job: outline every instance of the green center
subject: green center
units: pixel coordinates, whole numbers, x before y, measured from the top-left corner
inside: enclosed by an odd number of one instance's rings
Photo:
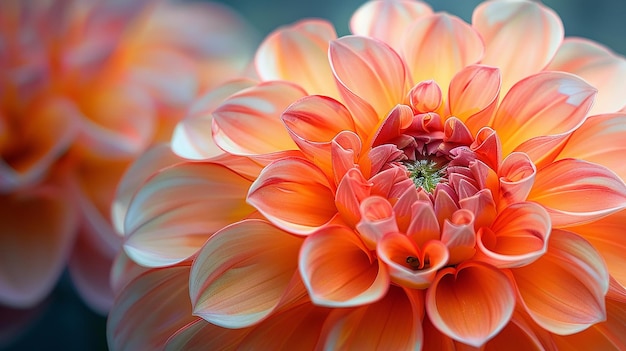
[[[431,194],[438,183],[445,179],[446,171],[444,167],[432,160],[415,160],[417,161],[405,162],[404,164],[409,174],[409,176],[413,181],[416,187],[420,187]]]

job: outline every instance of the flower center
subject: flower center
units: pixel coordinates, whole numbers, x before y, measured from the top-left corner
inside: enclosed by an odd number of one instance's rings
[[[420,159],[422,160],[408,161],[404,161],[403,164],[406,168],[409,176],[413,181],[416,187],[421,188],[430,193],[433,192],[437,184],[443,181],[446,181],[446,167],[432,160],[426,159]]]

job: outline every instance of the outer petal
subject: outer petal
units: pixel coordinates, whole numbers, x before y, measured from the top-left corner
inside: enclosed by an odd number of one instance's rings
[[[281,28],[270,34],[258,48],[255,59],[255,65],[260,78],[264,80],[284,80],[293,82],[304,88],[310,94],[321,94],[333,97],[339,96],[334,80],[327,55],[330,41],[338,38],[331,23],[323,20],[303,20],[287,28]]]
[[[599,165],[576,159],[564,159],[553,163],[537,172],[535,183],[528,197],[528,201],[534,201],[546,207],[551,218],[553,226],[557,227],[570,226],[596,220],[602,217],[620,210],[626,208],[626,184],[608,169]]]
[[[623,162],[623,155],[626,148],[626,114],[622,113],[618,114],[609,114],[589,117],[579,128],[574,131],[559,154],[557,158],[577,158],[596,163],[604,166],[615,172],[624,180],[626,180],[626,162]]]
[[[547,253],[530,265],[512,270],[523,303],[527,311],[535,321],[543,328],[557,334],[570,334],[580,331],[605,319],[605,303],[604,298],[609,286],[609,277],[602,258],[587,241],[575,234],[558,230],[554,230],[551,236]]]
[[[397,51],[401,48],[403,36],[412,22],[419,18],[432,14],[432,8],[427,4],[419,1],[407,0],[393,1],[375,0],[366,2],[355,11],[350,22],[350,28],[353,34],[371,37],[379,39],[387,43]]]
[[[212,234],[226,225],[242,219],[252,213],[253,209],[245,203],[246,194],[251,183],[236,173],[220,165],[208,163],[182,163],[163,170],[150,179],[135,195],[129,207],[125,223],[125,231],[128,237],[125,246],[126,253],[135,261],[146,266],[164,266],[183,261],[195,253]]]
[[[193,321],[183,326],[170,336],[166,341],[166,343],[162,349],[166,351],[195,350],[231,350],[236,349],[243,339],[253,328],[251,327],[247,328],[233,329],[221,327],[210,323],[195,316]]]
[[[500,212],[490,228],[483,228],[478,232],[477,239],[478,253],[476,259],[487,262],[497,267],[516,267],[530,264],[547,251],[548,239],[551,230],[550,217],[544,208],[534,203],[521,202],[510,205]]]
[[[312,301],[317,305],[332,307],[352,307],[371,303],[380,299],[384,296],[388,289],[390,281],[386,268],[376,260],[355,232],[351,228],[340,226],[330,226],[308,237],[302,246],[299,258],[299,269]]]
[[[570,72],[581,77],[599,90],[598,97],[591,110],[590,114],[595,114],[615,112],[626,105],[622,93],[626,88],[626,60],[622,57],[617,56],[608,49],[594,42],[578,38],[567,38],[560,46],[553,60],[546,69],[550,70]]]
[[[544,72],[529,77],[521,81],[512,87],[501,103],[492,122],[492,128],[497,131],[501,141],[504,155],[510,154],[516,147],[520,151],[524,151],[523,143],[537,137],[556,135],[566,135],[570,133],[582,124],[593,101],[596,90],[578,77],[563,72]],[[539,153],[540,157],[550,152],[564,140],[558,139],[554,141],[546,140],[543,153]]]
[[[503,78],[502,91],[507,92],[511,86],[521,79],[525,77],[538,72],[548,64],[556,52],[564,36],[563,26],[558,15],[551,10],[536,2],[526,1],[505,0],[486,2],[478,6],[473,13],[472,24],[482,36],[485,42],[486,50],[482,63],[498,67],[502,70]]]
[[[297,158],[284,158],[273,163],[266,167],[249,189],[247,201],[277,226],[291,232],[302,234],[308,234],[330,222],[337,212],[334,201],[334,195],[327,178],[319,168],[305,160]]]
[[[213,119],[212,112],[229,96],[242,90],[254,86],[254,81],[243,79],[229,82],[211,91],[196,101],[185,118],[177,124],[173,132],[171,143],[173,152],[182,157],[197,160],[210,158],[224,153],[215,143],[213,139],[212,124]]]
[[[442,88],[443,96],[447,96],[448,87],[454,75],[466,66],[477,62],[482,58],[484,49],[483,43],[477,32],[469,25],[457,17],[444,13],[440,13],[419,19],[408,29],[404,37],[403,53],[413,81],[417,83],[432,79]]]
[[[371,132],[379,119],[387,115],[394,106],[403,100],[407,90],[406,69],[402,60],[395,51],[382,42],[367,37],[347,36],[330,42],[329,55],[332,69],[340,89],[340,93],[355,118],[360,132]]]
[[[421,291],[405,289],[393,286],[381,301],[354,309],[335,309],[330,315],[323,332],[324,349],[361,350],[377,349],[400,350],[420,350],[422,345],[422,335],[421,322],[423,314],[423,299]]]
[[[75,235],[77,220],[75,213],[76,209],[64,197],[60,189],[49,187],[40,187],[17,194],[0,196],[0,303],[22,308],[33,306],[47,296],[57,281],[69,257]]]
[[[505,274],[492,266],[481,263],[468,261],[455,268],[450,267],[439,271],[438,275],[426,294],[425,307],[431,322],[442,332],[452,338],[461,342],[475,347],[479,347],[503,329],[511,317],[515,306],[515,294],[513,286]]]
[[[246,220],[227,227],[214,235],[203,247],[194,261],[191,271],[189,288],[194,314],[214,324],[229,328],[240,328],[253,325],[265,318],[276,308],[290,299],[297,299],[307,294],[297,278],[298,253],[302,240],[281,230],[262,220]]]
[[[189,271],[189,265],[183,265],[159,269],[153,269],[135,279],[117,297],[107,320],[107,335],[108,345],[112,350],[130,350],[161,349],[171,334],[197,318],[192,315],[188,289]]]
[[[289,150],[297,149],[280,119],[282,112],[293,102],[307,94],[303,89],[293,84],[279,81],[263,82],[254,87],[243,90],[228,97],[213,113],[213,122],[212,129],[215,142],[220,148],[232,154],[239,155],[254,155]]]

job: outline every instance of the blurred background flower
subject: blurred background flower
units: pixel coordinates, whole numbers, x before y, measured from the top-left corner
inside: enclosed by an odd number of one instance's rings
[[[69,277],[81,274],[65,272],[61,277],[62,283],[55,288],[49,298],[35,308],[44,310],[44,313],[21,339],[11,343],[4,343],[6,349],[14,350],[35,349],[45,345],[64,345],[66,349],[105,349],[104,318],[93,312],[80,301]],[[224,0],[223,2],[231,6],[246,18],[262,35],[248,38],[254,43],[249,47],[253,50],[264,35],[279,26],[288,24],[305,17],[320,17],[329,19],[335,24],[339,35],[348,34],[348,21],[352,13],[363,1],[349,0],[338,2],[330,0],[306,1],[268,0]],[[626,2],[615,0],[600,0],[592,2],[585,0],[546,0],[542,2],[555,10],[562,18],[567,36],[583,36],[600,42],[621,54],[626,54],[626,42],[622,39],[626,33],[626,24],[622,17],[626,10]],[[81,171],[74,174],[83,180],[77,183],[88,189],[94,189],[94,185],[103,180],[92,176],[85,177],[80,175],[100,175],[103,170],[119,174],[126,163],[114,161],[102,162],[102,155],[91,155],[87,157],[80,152],[76,152],[76,159],[81,159]],[[473,9],[481,0],[434,0],[429,2],[435,11],[446,10],[468,21]],[[150,86],[150,94],[165,94],[165,85],[153,80],[153,74],[144,72],[136,73],[135,78],[143,88]],[[84,194],[90,201],[102,195],[101,204],[106,204],[112,193],[106,191],[98,194]],[[143,59],[151,61],[148,55],[130,55],[122,60],[131,62]],[[22,315],[7,306],[0,314],[6,316]],[[147,65],[158,72],[160,66],[164,61],[156,62],[152,61]],[[11,317],[10,326],[14,326],[19,323],[19,318]],[[0,52],[6,50],[6,39],[2,38]],[[91,213],[106,213],[105,205]],[[171,23],[187,23],[187,16]],[[136,39],[149,47],[151,40]],[[88,245],[92,244],[86,238],[77,245]],[[89,103],[107,105],[106,101],[94,101]],[[68,341],[67,334],[70,329],[74,336]],[[182,98],[179,107],[183,108],[186,100]],[[0,349],[2,345],[4,335],[0,334]],[[62,2],[55,2],[56,11]],[[4,127],[0,124],[0,136]],[[167,139],[165,130],[161,135]],[[172,31],[159,32],[164,35]],[[84,296],[86,292],[79,292],[80,296]],[[176,102],[175,93],[172,101]],[[84,93],[78,90],[77,95]],[[102,189],[110,188],[110,184]],[[99,160],[94,163],[89,160]],[[90,184],[89,179],[95,182]]]

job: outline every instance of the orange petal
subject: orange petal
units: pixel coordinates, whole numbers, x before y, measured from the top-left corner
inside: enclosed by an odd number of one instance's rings
[[[406,233],[419,247],[430,240],[440,240],[440,226],[433,207],[431,203],[426,201],[416,201],[411,207],[411,221],[408,229]]]
[[[290,27],[279,29],[270,34],[258,48],[255,59],[255,67],[261,79],[265,81],[274,80],[283,80],[296,83],[310,94],[321,94],[335,98],[339,96],[334,80],[328,59],[328,53],[329,41],[338,38],[331,23],[323,20],[303,20]]]
[[[114,228],[120,235],[124,235],[124,221],[132,198],[135,193],[150,176],[161,169],[182,161],[182,160],[173,153],[168,144],[157,144],[146,151],[128,167],[118,184],[115,194],[114,200],[111,206],[111,216]]]
[[[440,13],[418,19],[407,29],[404,38],[403,54],[413,82],[417,83],[429,80],[433,80],[442,88],[443,96],[448,97],[448,87],[453,77],[466,66],[478,62],[482,57],[484,49],[482,40],[476,31],[469,25],[457,17],[443,13]]]
[[[495,66],[500,68],[503,76],[502,91],[506,92],[518,81],[543,69],[550,61],[556,52],[564,36],[563,26],[558,15],[548,8],[536,2],[524,1],[493,1],[483,3],[475,8],[472,18],[472,25],[481,35],[485,42],[486,50],[482,63]]]
[[[604,166],[615,172],[624,180],[626,180],[626,162],[623,162],[623,153],[626,148],[626,114],[621,113],[619,114],[608,114],[589,117],[582,125],[573,132],[565,145],[558,155],[558,158],[577,158],[596,163]]]
[[[551,229],[549,215],[544,208],[534,203],[526,202],[519,202],[511,205],[500,212],[491,227],[479,230],[477,237],[477,244],[478,252],[475,258],[501,268],[519,267],[530,264],[546,252],[548,243],[548,239]]]
[[[208,163],[181,163],[161,171],[147,181],[135,195],[128,209],[125,224],[125,231],[127,238],[124,251],[136,262],[149,267],[155,267],[169,265],[183,261],[195,253],[212,234],[226,225],[242,219],[254,211],[245,202],[246,194],[251,183],[236,173],[220,165]]]
[[[382,239],[385,234],[398,232],[398,228],[392,206],[387,199],[379,196],[369,196],[362,201],[360,205],[361,220],[357,223],[356,228],[367,247],[371,250],[375,249],[378,242]]]
[[[383,237],[377,248],[377,253],[379,257],[388,267],[392,281],[398,285],[416,289],[423,289],[429,286],[435,277],[437,271],[448,263],[449,255],[447,248],[442,242],[435,240],[428,241],[422,246],[421,250],[410,238],[403,234],[397,233],[392,233]]]
[[[420,350],[423,339],[421,324],[423,313],[422,291],[405,289],[392,286],[389,291],[380,301],[353,309],[335,309],[330,315],[323,331],[322,339],[324,349],[331,350],[367,350],[371,349],[400,350]]]
[[[51,186],[43,186],[36,188],[31,188],[19,193],[0,196],[0,303],[21,308],[31,307],[44,299],[54,287],[68,260],[74,240],[77,227],[76,209],[68,201],[62,190]]]
[[[533,329],[534,325],[532,325],[526,320],[522,314],[516,311],[513,315],[509,323],[492,339],[487,342],[484,348],[484,351],[496,351],[500,350],[521,351],[539,351],[552,350],[546,346],[547,342],[535,333]]]
[[[576,159],[561,159],[539,170],[536,175],[535,183],[528,197],[528,201],[534,201],[546,207],[552,220],[552,225],[556,227],[570,226],[595,220],[620,210],[626,208],[626,184],[608,169],[599,165]]]
[[[474,247],[476,243],[476,237],[474,229],[474,214],[467,210],[461,209],[454,212],[450,218],[444,220],[444,221],[441,233],[441,241],[447,246],[450,253],[449,264],[456,264],[473,256],[475,251]]]
[[[500,140],[496,132],[492,129],[488,127],[482,127],[476,134],[475,140],[470,145],[470,149],[476,154],[477,158],[494,171],[498,170],[502,157],[502,149]]]
[[[604,298],[609,286],[609,276],[602,258],[588,242],[576,234],[559,230],[554,230],[551,235],[547,252],[532,264],[512,270],[523,303],[527,311],[536,323],[553,333],[560,334],[569,334],[581,331],[605,319],[605,303]]]
[[[332,69],[340,89],[340,93],[355,119],[359,131],[369,134],[378,120],[387,115],[396,104],[402,102],[407,91],[406,72],[404,63],[398,54],[382,42],[367,37],[347,36],[330,42],[329,57]],[[367,114],[356,113],[365,108]],[[374,115],[370,113],[369,109],[373,109]]]
[[[507,156],[502,162],[498,170],[499,182],[500,183],[499,196],[500,206],[525,201],[532,188],[537,170],[535,166],[525,153],[514,152]]]
[[[403,36],[412,22],[419,18],[432,14],[432,9],[428,4],[421,2],[409,0],[391,1],[374,0],[366,2],[355,11],[350,21],[350,28],[353,34],[371,37],[379,39],[385,42],[397,51],[401,48]]]
[[[473,135],[477,133],[479,129],[487,125],[492,117],[497,105],[501,83],[501,77],[499,68],[481,65],[470,65],[459,72],[453,77],[450,83],[449,98],[448,106],[449,104],[450,115],[455,116],[465,123],[472,132]]]
[[[535,137],[569,134],[582,124],[593,101],[596,90],[580,78],[566,73],[558,72],[544,72],[526,78],[514,85],[504,98],[492,122],[492,128],[497,132],[502,144],[504,155],[508,154],[521,144]],[[548,143],[545,147],[545,153],[556,147],[559,143]]]
[[[370,195],[372,184],[365,179],[360,171],[356,168],[351,168],[346,174],[338,185],[335,197],[336,208],[344,220],[351,226],[355,225],[361,220],[360,206],[361,202]]]
[[[385,266],[381,264],[375,259],[356,233],[347,227],[339,226],[330,226],[308,236],[302,246],[299,259],[299,269],[312,301],[317,305],[331,307],[347,307],[358,306],[371,303],[380,299],[386,294],[390,282],[388,273]]]
[[[356,167],[362,148],[362,143],[358,135],[352,132],[346,131],[338,134],[333,140],[331,144],[331,161],[334,184],[338,185],[349,170]]]
[[[161,348],[173,333],[197,318],[192,315],[191,304],[189,298],[189,265],[183,265],[159,269],[152,269],[131,282],[116,298],[115,302],[108,316],[107,325],[107,337],[108,345],[111,349],[125,351]]]
[[[303,89],[291,83],[279,81],[262,82],[254,87],[243,90],[228,97],[213,113],[213,122],[212,129],[215,142],[220,148],[232,154],[239,155],[253,155],[297,149],[280,119],[282,112],[292,103],[307,94]]]
[[[615,112],[626,105],[623,96],[619,92],[626,90],[626,60],[612,53],[609,49],[589,40],[577,38],[567,38],[560,46],[554,58],[546,69],[549,70],[570,72],[584,79],[598,90],[598,96],[589,114],[595,114]]]
[[[189,287],[194,314],[214,324],[229,328],[240,328],[254,325],[269,315],[279,306],[306,294],[297,277],[298,254],[302,240],[281,230],[262,220],[246,220],[229,226],[215,234],[202,248],[195,259],[191,269]]]
[[[189,114],[181,121],[176,126],[173,132],[171,143],[173,152],[179,156],[184,158],[198,160],[210,158],[224,153],[215,143],[213,139],[212,124],[213,119],[212,112],[226,99],[231,95],[255,85],[255,81],[244,79],[239,79],[227,83],[210,91],[195,102],[190,109]]]
[[[329,181],[320,169],[308,161],[292,157],[276,161],[265,168],[249,189],[247,201],[272,222],[279,227],[285,230],[303,235],[308,234],[329,223],[337,213],[335,205],[335,197],[330,187]]]
[[[200,318],[196,317],[193,321],[183,326],[174,333],[166,340],[164,345],[159,345],[159,348],[165,351],[196,350],[230,350],[235,349],[240,345],[242,341],[251,331],[253,327],[233,329],[221,327],[210,323]]]
[[[450,267],[441,269],[426,294],[425,305],[428,316],[435,327],[448,336],[461,342],[475,347],[479,347],[502,330],[511,318],[515,304],[515,291],[508,277],[496,268],[486,264],[468,261],[454,268]]]

